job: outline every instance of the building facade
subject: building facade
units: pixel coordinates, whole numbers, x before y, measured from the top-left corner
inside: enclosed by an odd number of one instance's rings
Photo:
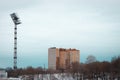
[[[75,49],[67,49],[61,48],[51,47],[53,48],[49,48],[48,51],[48,68],[50,69],[54,69],[54,70],[58,69],[56,70],[61,69],[69,69],[70,68],[72,63],[76,62],[80,62],[80,51]]]
[[[7,71],[6,73],[5,69],[1,69],[0,67],[0,80],[4,78],[7,78]]]

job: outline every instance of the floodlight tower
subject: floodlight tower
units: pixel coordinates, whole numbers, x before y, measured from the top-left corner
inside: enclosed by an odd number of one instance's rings
[[[21,24],[21,23],[17,15],[15,14],[17,13],[14,13],[10,14],[10,15],[15,25],[14,32],[14,55],[13,60],[14,58],[14,63],[13,68],[16,69],[17,69],[17,25]]]

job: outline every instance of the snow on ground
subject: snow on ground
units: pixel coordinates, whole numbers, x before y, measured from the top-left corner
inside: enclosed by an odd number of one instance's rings
[[[65,74],[57,73],[59,74],[45,74],[41,75],[43,74],[35,75],[34,74],[33,79],[30,79],[32,78],[27,76],[27,78],[23,77],[25,78],[21,78],[21,80],[77,80],[77,75],[74,79],[71,74],[67,74],[63,73]],[[99,78],[97,80],[101,80],[103,79]],[[109,78],[106,80],[111,80]],[[90,80],[88,79],[84,79],[85,80]],[[94,80],[96,80],[97,79],[93,79]],[[113,79],[116,80],[118,79]],[[82,80],[83,80],[83,79],[82,79]]]

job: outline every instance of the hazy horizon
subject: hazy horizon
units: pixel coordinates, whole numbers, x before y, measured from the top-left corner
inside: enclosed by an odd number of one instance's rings
[[[119,0],[68,0],[28,0],[30,1],[22,0],[18,1],[14,0],[0,0],[0,32],[0,67],[13,67],[14,34],[14,24],[10,16],[11,13],[16,12],[20,18],[22,24],[18,25],[18,54],[17,52],[18,59],[17,63],[18,67],[24,67],[31,66],[35,67],[39,66],[48,65],[48,48],[52,47],[63,48],[75,48],[79,50],[80,50],[80,62],[85,62],[88,55],[94,55],[98,61],[109,61],[113,58],[112,57],[120,55],[120,4],[119,6],[120,2]]]

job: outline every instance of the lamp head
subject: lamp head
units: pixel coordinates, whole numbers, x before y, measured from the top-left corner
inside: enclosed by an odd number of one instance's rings
[[[10,14],[10,15],[15,25],[21,24],[20,20],[19,19],[19,18],[16,13],[14,13]]]

